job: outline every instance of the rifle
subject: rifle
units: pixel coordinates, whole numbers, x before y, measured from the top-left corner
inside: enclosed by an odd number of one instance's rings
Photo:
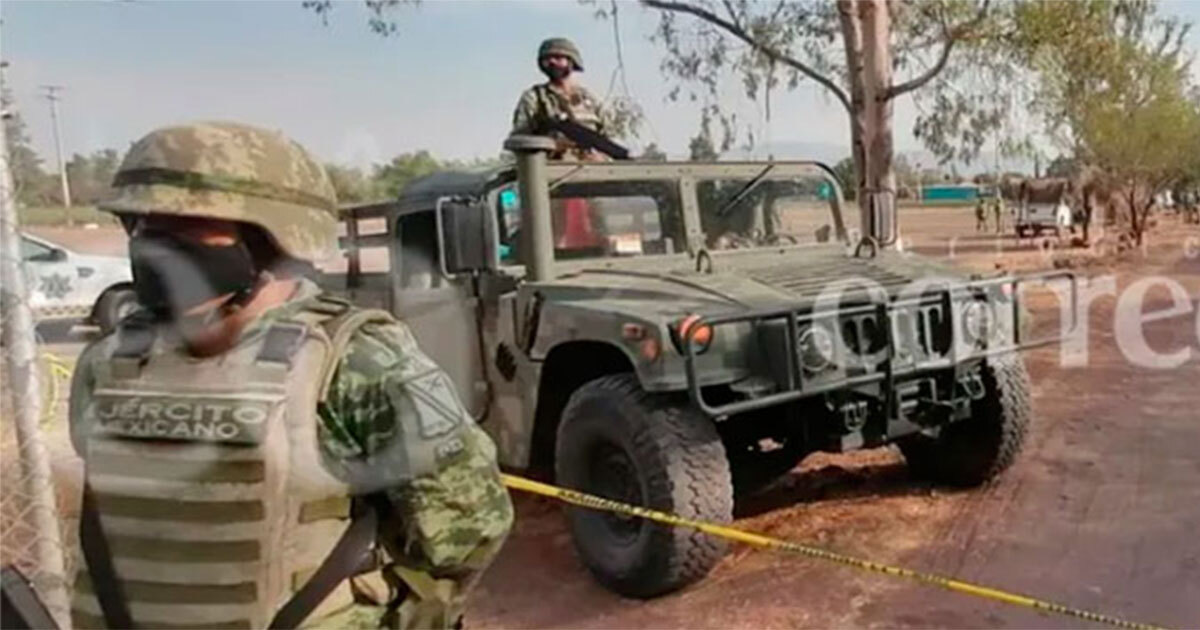
[[[43,629],[58,630],[57,625],[26,578],[16,567],[4,566],[0,573],[0,627],[7,629],[26,630]]]
[[[602,134],[564,116],[562,117],[552,117],[548,125],[550,130],[559,132],[582,148],[596,150],[615,160],[629,160],[629,154],[628,149],[614,142]]]

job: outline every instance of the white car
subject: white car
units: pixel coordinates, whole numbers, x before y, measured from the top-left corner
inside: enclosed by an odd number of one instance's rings
[[[20,233],[20,251],[34,317],[37,321],[60,320],[78,320],[82,323],[98,325],[104,333],[111,331],[120,320],[137,308],[129,259],[125,257],[82,254],[26,233]]]

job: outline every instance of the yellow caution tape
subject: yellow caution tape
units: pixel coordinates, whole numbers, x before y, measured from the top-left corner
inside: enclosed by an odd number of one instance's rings
[[[45,425],[53,421],[56,416],[55,411],[60,394],[60,382],[69,382],[72,376],[72,367],[64,359],[53,353],[45,351],[42,356],[48,367],[50,375],[47,385],[45,397],[42,408],[42,417],[40,424]]]
[[[640,517],[667,525],[692,528],[711,535],[761,548],[793,553],[829,561],[871,572],[900,577],[991,600],[1022,606],[1036,610],[1131,630],[1162,630],[1162,626],[1128,621],[1108,615],[1088,611],[947,577],[865,560],[806,545],[773,538],[711,523],[697,521],[671,514],[631,505],[511,475],[505,474],[502,481],[510,488],[553,498],[582,507]]]

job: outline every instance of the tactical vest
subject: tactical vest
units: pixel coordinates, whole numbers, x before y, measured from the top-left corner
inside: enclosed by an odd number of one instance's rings
[[[553,89],[548,82],[535,86],[541,120],[548,120],[560,112],[567,115],[569,119],[598,132],[602,126],[602,121],[598,114],[597,104],[593,100],[588,92],[581,90],[575,93],[577,98],[573,103],[571,98]],[[560,134],[541,128],[537,133],[559,136]]]
[[[167,348],[144,331],[121,330],[115,349],[95,365],[93,395],[84,417],[90,428],[85,451],[85,479],[121,595],[134,625],[143,628],[263,628],[323,563],[351,524],[349,488],[325,470],[317,441],[317,406],[350,335],[345,330],[386,313],[354,312],[332,301],[316,300],[313,307],[250,338],[219,357],[200,359]],[[98,571],[86,563],[82,544],[71,616],[76,628],[105,628],[105,617],[92,578]],[[308,624],[353,604],[348,581],[341,581],[307,618]]]

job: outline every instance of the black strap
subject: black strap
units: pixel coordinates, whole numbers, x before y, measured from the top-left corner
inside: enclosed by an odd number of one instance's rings
[[[139,313],[131,316],[122,321],[117,334],[117,344],[113,353],[113,357],[143,359],[148,355],[157,335],[157,327],[155,322],[146,315]]]
[[[5,565],[0,572],[0,627],[10,630],[40,630],[44,629],[57,630],[58,626],[31,585],[17,567]]]
[[[277,612],[268,627],[273,630],[295,629],[343,581],[360,572],[371,551],[375,539],[379,516],[376,509],[365,504],[359,504],[360,511],[317,570],[306,582]]]
[[[279,363],[289,367],[307,332],[306,327],[296,324],[277,323],[269,328],[263,342],[255,361]]]
[[[112,558],[90,487],[85,482],[82,492],[83,496],[80,520],[80,541],[93,591],[99,603],[107,628],[111,630],[130,629],[134,627],[122,587],[116,575],[112,562]]]

